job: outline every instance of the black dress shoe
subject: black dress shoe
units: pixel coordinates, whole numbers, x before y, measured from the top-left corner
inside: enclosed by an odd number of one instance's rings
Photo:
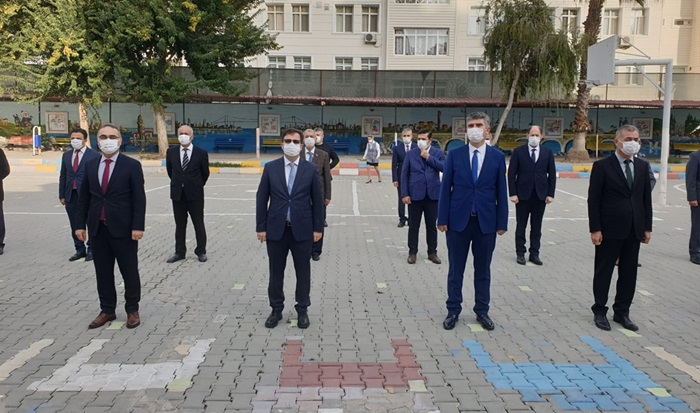
[[[700,265],[700,257],[691,257],[690,260],[692,263]],[[0,250],[1,252],[1,247]]]
[[[408,259],[407,257],[407,262],[410,264],[415,264],[416,262],[416,255],[414,254],[409,254]]]
[[[324,227],[328,227],[328,224],[326,220],[324,220]]]
[[[631,320],[628,316],[618,316],[616,313],[613,317],[613,321],[620,324],[626,329],[632,331],[638,331],[638,326],[633,322]]]
[[[495,329],[495,325],[488,315],[486,314],[480,314],[482,315],[477,315],[476,320],[480,323],[483,328],[490,331]]]
[[[518,255],[516,258],[517,263],[521,265],[526,265],[526,261],[524,255]]]
[[[610,323],[605,315],[594,315],[594,322],[595,326],[601,329],[606,331],[610,331],[611,329]]]
[[[311,257],[313,261],[319,261],[320,259],[320,254],[316,253],[312,253]]]
[[[443,328],[446,330],[450,330],[454,329],[458,320],[458,316],[456,315],[448,315],[443,322]]]
[[[168,258],[166,262],[168,263],[172,263],[185,259],[185,255],[175,254]]]
[[[272,312],[268,317],[265,322],[265,327],[269,328],[273,328],[277,326],[279,321],[283,318],[281,312],[272,311]]]
[[[76,252],[74,255],[69,258],[69,261],[72,262],[82,258],[86,257],[87,254],[84,252]]]
[[[441,264],[441,260],[440,259],[437,255],[436,253],[433,253],[428,255],[428,259],[435,264]]]
[[[0,246],[0,254],[1,256],[4,252],[4,246]]]
[[[85,261],[88,262],[93,260],[93,254],[91,253],[87,253],[86,258],[85,256]]]
[[[529,257],[529,261],[537,265],[543,265],[543,263],[537,255],[530,255]]]
[[[310,326],[310,322],[307,311],[299,311],[298,314],[298,319],[297,324],[298,328],[302,329],[306,329]]]
[[[401,228],[405,226],[405,222],[401,221],[400,221],[397,226],[399,228]]]
[[[205,254],[197,254],[199,262],[206,262],[208,259],[207,255]]]

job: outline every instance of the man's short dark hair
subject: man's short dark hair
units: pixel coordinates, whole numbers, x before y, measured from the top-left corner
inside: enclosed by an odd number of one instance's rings
[[[75,128],[70,131],[70,135],[72,135],[74,133],[78,133],[82,134],[84,140],[88,138],[88,132],[81,128]]]
[[[427,134],[428,135],[428,139],[432,139],[432,132],[426,129],[422,129],[417,132],[417,135],[423,135]]]
[[[302,141],[303,139],[303,133],[301,130],[293,128],[289,128],[285,130],[284,130],[281,137],[283,140],[285,136],[293,134],[298,134],[299,137]]]

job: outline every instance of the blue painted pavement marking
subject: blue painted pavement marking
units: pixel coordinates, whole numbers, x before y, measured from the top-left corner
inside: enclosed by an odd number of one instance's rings
[[[491,384],[497,389],[518,391],[523,402],[543,402],[547,400],[541,396],[548,395],[562,410],[583,410],[626,411],[640,409],[653,412],[690,412],[689,406],[680,399],[670,396],[662,397],[653,395],[649,389],[661,388],[647,374],[637,369],[629,362],[595,338],[584,336],[580,339],[604,358],[607,364],[524,363],[494,363],[490,355],[476,340],[465,340],[463,344]]]

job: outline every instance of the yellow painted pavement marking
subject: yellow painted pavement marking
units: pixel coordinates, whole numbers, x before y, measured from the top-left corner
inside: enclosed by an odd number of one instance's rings
[[[118,330],[122,328],[124,326],[125,322],[121,321],[114,321],[110,323],[110,325],[105,329],[108,330]]]
[[[298,323],[298,320],[294,319],[290,320],[290,326],[293,327],[297,327]]]
[[[696,367],[690,365],[685,362],[679,357],[667,352],[663,347],[644,347],[648,350],[655,354],[659,358],[670,363],[674,367],[679,370],[689,375],[692,379],[698,383],[700,383],[700,366]]]
[[[0,382],[6,380],[13,371],[23,366],[30,359],[38,355],[42,349],[52,344],[55,341],[52,339],[43,339],[33,343],[26,349],[22,350],[3,364],[0,364]]]
[[[654,396],[659,397],[671,397],[671,396],[665,388],[647,388],[646,390],[653,394]]]
[[[638,290],[639,293],[644,296],[653,296],[654,294],[646,290]]]
[[[428,391],[423,380],[410,380],[408,381],[409,387],[409,391],[418,393],[419,392],[426,392]]]
[[[533,290],[528,286],[518,286],[518,288],[522,291],[528,292],[532,292]]]
[[[233,285],[232,290],[240,290],[244,289],[245,285],[246,284],[234,284],[234,287]]]
[[[485,331],[485,329],[479,324],[468,324],[468,326],[472,332],[478,332]]]
[[[366,242],[369,243],[374,243],[374,240],[372,239],[367,239]]]
[[[183,392],[188,389],[191,385],[192,383],[190,380],[186,379],[174,379],[169,383],[167,387],[168,391],[173,392]]]
[[[376,283],[377,288],[381,289],[386,288],[387,288],[387,284],[382,282],[380,283]]]
[[[622,328],[619,328],[618,330],[628,337],[641,337],[641,335],[633,331]]]

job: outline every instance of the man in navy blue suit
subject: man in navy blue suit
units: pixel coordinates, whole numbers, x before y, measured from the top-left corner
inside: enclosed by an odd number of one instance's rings
[[[404,161],[407,153],[412,149],[416,147],[416,145],[412,140],[412,128],[405,128],[402,132],[402,143],[398,143],[394,145],[392,157],[392,177],[393,185],[397,188],[398,198],[398,212],[399,220],[398,227],[400,228],[405,226],[408,220],[405,213],[406,208],[402,200],[401,189],[401,184],[400,180]]]
[[[75,261],[81,258],[85,258],[85,262],[93,259],[90,240],[87,241],[87,248],[84,242],[78,239],[75,234],[76,229],[75,222],[75,217],[77,210],[79,200],[79,196],[85,176],[85,164],[92,159],[98,158],[100,154],[86,146],[88,139],[88,133],[83,129],[78,128],[71,131],[70,136],[70,140],[73,150],[63,153],[59,179],[59,202],[64,205],[68,216],[71,228],[71,234],[74,242],[75,252],[69,259],[69,261]]]
[[[454,328],[462,309],[462,291],[464,274],[469,248],[471,244],[474,263],[475,312],[477,321],[487,330],[493,330],[495,326],[489,315],[491,274],[490,267],[497,234],[502,235],[507,231],[508,204],[505,157],[502,152],[485,144],[484,136],[491,130],[489,116],[481,112],[474,112],[467,116],[467,135],[469,144],[450,151],[445,163],[438,209],[438,229],[446,233],[449,259],[447,308],[448,314],[443,323],[445,329],[450,330]]]
[[[401,182],[404,184],[400,186],[402,200],[404,204],[408,205],[409,215],[409,228],[408,239],[409,255],[407,260],[408,264],[415,264],[418,250],[418,242],[421,219],[425,214],[426,237],[428,260],[439,265],[441,261],[437,254],[437,229],[436,225],[440,184],[440,174],[443,170],[445,158],[443,151],[432,146],[432,133],[427,130],[420,130],[417,135],[417,142],[418,148],[409,151],[405,158],[402,169]]]
[[[256,196],[256,226],[257,238],[261,243],[266,242],[269,261],[270,276],[268,288],[268,296],[272,311],[265,323],[266,328],[274,328],[282,318],[284,306],[284,276],[288,253],[292,253],[297,280],[295,296],[296,302],[295,308],[298,315],[298,327],[304,329],[310,325],[307,309],[310,305],[310,263],[313,243],[321,239],[324,226],[324,204],[320,181],[315,165],[299,156],[302,148],[302,132],[294,128],[284,131],[281,146],[285,155],[265,165]]]
[[[134,328],[140,326],[139,306],[141,287],[138,265],[138,241],[143,237],[145,226],[146,199],[142,167],[139,161],[118,153],[123,141],[117,125],[106,123],[98,132],[98,142],[102,155],[87,162],[85,166],[85,178],[81,189],[76,218],[76,235],[79,240],[86,241],[86,225],[90,232],[101,312],[90,324],[89,328],[98,328],[117,318],[115,313],[117,298],[114,276],[115,259],[119,267],[124,283],[125,310],[127,314],[126,328]]]
[[[554,200],[556,181],[556,172],[554,156],[550,149],[539,144],[542,136],[540,126],[534,125],[530,128],[528,135],[528,144],[516,148],[512,154],[508,170],[508,183],[511,202],[516,204],[516,232],[515,236],[516,258],[518,264],[525,265],[526,239],[525,235],[528,219],[531,218],[529,261],[537,265],[543,264],[539,256],[542,224],[545,206]]]

